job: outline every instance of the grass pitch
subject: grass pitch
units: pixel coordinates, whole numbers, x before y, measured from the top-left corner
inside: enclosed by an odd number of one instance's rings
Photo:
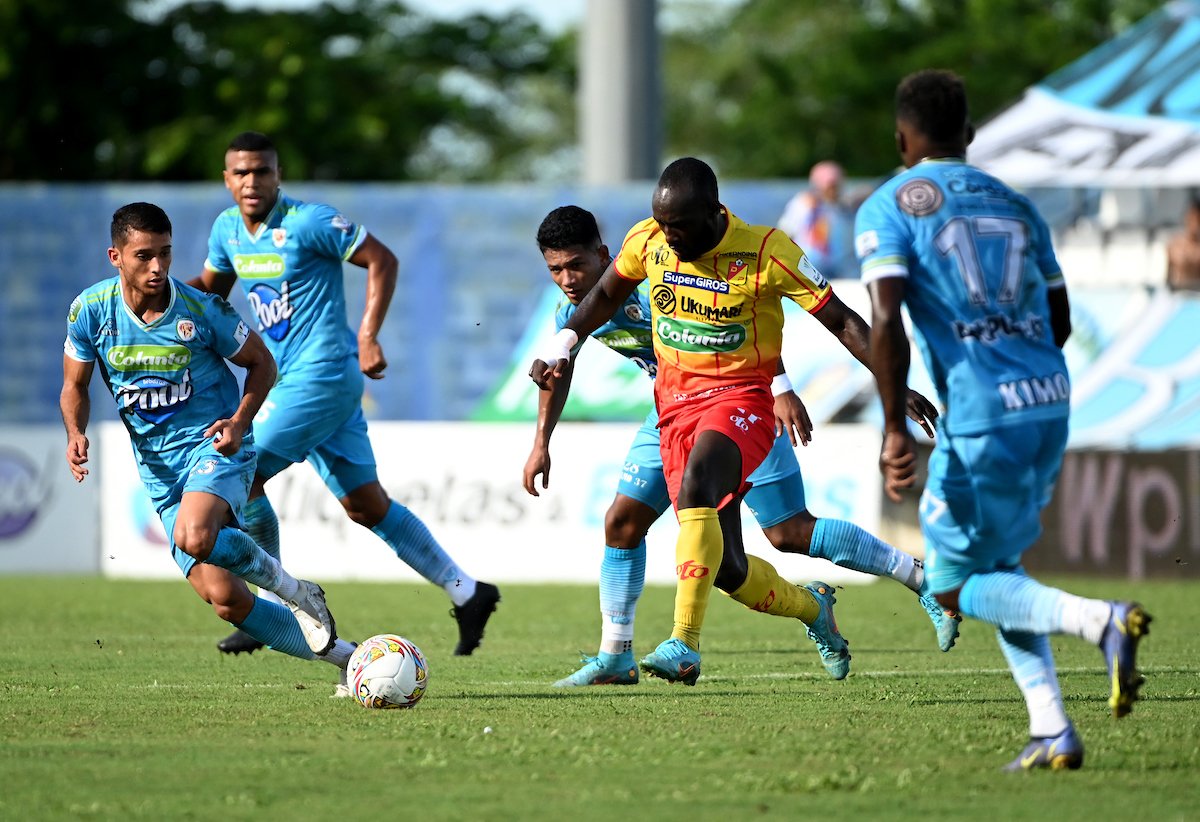
[[[334,583],[326,586],[341,634],[350,639],[394,631],[416,642],[429,658],[429,695],[411,711],[371,711],[331,698],[333,667],[269,653],[224,658],[213,645],[227,630],[182,582],[115,582],[94,578],[0,578],[0,621],[6,640],[0,663],[0,819],[294,819],[414,818],[423,820],[806,819],[1194,819],[1200,794],[1200,583],[1046,580],[1083,595],[1139,598],[1155,618],[1139,659],[1148,680],[1132,715],[1117,722],[1109,714],[1104,666],[1097,650],[1074,638],[1053,638],[1065,703],[1088,749],[1082,771],[1009,775],[998,772],[1026,742],[1026,711],[988,625],[966,620],[957,648],[943,655],[917,599],[891,581],[840,590],[836,614],[853,653],[852,674],[843,683],[829,680],[799,623],[751,613],[717,594],[704,630],[704,674],[695,688],[644,678],[639,686],[557,690],[549,684],[577,667],[578,651],[595,652],[599,618],[594,586],[507,586],[482,648],[469,658],[451,656],[456,636],[447,598],[432,586]],[[673,589],[650,586],[639,608],[639,657],[669,633]]]

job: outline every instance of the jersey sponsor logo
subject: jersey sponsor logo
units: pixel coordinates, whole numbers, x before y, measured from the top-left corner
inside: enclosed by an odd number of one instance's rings
[[[1010,411],[1060,403],[1068,403],[1070,399],[1070,385],[1068,377],[1062,371],[1049,375],[1011,381],[998,384],[997,389],[1005,409]]]
[[[674,292],[670,287],[663,285],[656,285],[651,292],[651,301],[661,314],[669,314],[673,313],[675,309],[676,299]]]
[[[176,333],[178,340],[185,343],[190,341],[196,337],[196,326],[193,320],[186,318],[178,320],[176,324]]]
[[[741,315],[742,305],[715,306],[702,303],[687,295],[682,295],[678,301],[678,311],[699,316],[707,320],[727,320]]]
[[[74,323],[77,319],[82,309],[82,301],[77,297],[70,305],[67,317],[68,323]]]
[[[798,264],[799,271],[811,281],[819,288],[823,288],[828,284],[824,277],[819,271],[809,260],[806,254],[802,254]]]
[[[954,321],[953,326],[957,335],[960,340],[975,339],[985,344],[993,343],[1002,336],[1009,337],[1022,337],[1034,341],[1046,339],[1045,321],[1043,317],[1032,313],[1023,320],[1014,320],[1005,315],[999,314],[989,316],[970,322],[959,320]]]
[[[744,344],[747,338],[746,328],[738,324],[723,326],[714,326],[703,323],[665,317],[659,317],[654,330],[659,341],[668,348],[687,353],[724,353],[737,350]]]
[[[64,341],[64,353],[73,357],[77,357],[78,353],[77,348],[68,335]]]
[[[860,257],[865,257],[877,251],[879,247],[879,241],[878,232],[874,229],[870,229],[857,235],[855,239],[855,246],[856,254]]]
[[[331,220],[331,225],[343,233],[348,234],[352,231],[354,227],[353,223],[340,214],[336,214]]]
[[[285,338],[290,328],[290,318],[294,311],[294,307],[290,302],[288,281],[283,281],[278,292],[267,284],[257,284],[247,293],[247,302],[258,321],[260,330],[273,340],[279,341]]]
[[[113,370],[120,372],[147,371],[174,372],[189,367],[193,354],[186,346],[140,345],[113,346],[104,357]]]
[[[160,423],[177,413],[187,404],[194,392],[189,369],[184,372],[181,383],[175,383],[157,376],[143,376],[130,385],[121,386],[116,392],[115,396],[121,412],[132,413],[153,424]]]
[[[234,339],[239,345],[243,345],[247,340],[250,332],[249,329],[244,322],[239,321],[233,335]]]
[[[116,324],[112,318],[107,318],[98,331],[98,336],[117,336],[118,332]]]
[[[641,349],[649,349],[652,345],[652,335],[649,329],[633,331],[624,329],[616,329],[611,331],[592,335],[607,347],[620,352]]]
[[[916,178],[901,185],[896,192],[896,200],[900,209],[906,213],[916,217],[928,216],[939,210],[945,200],[941,190],[930,180],[923,178]]]
[[[287,230],[281,227],[272,229],[272,239],[273,245],[277,248],[281,248],[286,244],[287,238]]]
[[[700,579],[706,576],[710,573],[710,569],[706,565],[699,564],[690,559],[676,566],[676,574],[680,580],[695,579]]]
[[[732,257],[747,260],[758,260],[758,255],[756,251],[726,251],[718,254],[718,259],[723,258]]]
[[[237,276],[248,279],[273,279],[282,276],[285,271],[285,264],[282,256],[272,253],[263,254],[240,254],[234,255],[233,260],[234,269]]]
[[[662,281],[667,284],[687,288],[694,288],[722,294],[729,292],[729,284],[721,280],[694,275],[667,271],[663,273]]]
[[[652,265],[664,265],[669,258],[671,253],[669,247],[665,246],[659,246],[652,251],[651,258]]]

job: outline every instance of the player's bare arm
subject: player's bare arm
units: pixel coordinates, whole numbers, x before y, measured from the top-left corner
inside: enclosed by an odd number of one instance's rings
[[[85,434],[90,416],[90,399],[88,388],[95,363],[78,361],[64,354],[63,363],[63,384],[60,395],[60,409],[67,437],[66,460],[76,482],[82,482],[89,472],[85,465],[88,461],[89,441]]]
[[[378,339],[378,334],[385,318],[394,293],[398,276],[398,260],[390,249],[369,233],[349,259],[351,263],[367,269],[367,285],[364,311],[358,333],[359,364],[361,372],[370,379],[382,379],[387,362]]]
[[[874,375],[883,406],[885,430],[879,462],[884,479],[884,491],[893,502],[900,502],[902,491],[912,487],[916,479],[916,461],[915,444],[905,422],[907,389],[906,382],[910,364],[910,349],[901,314],[905,283],[902,278],[891,277],[877,280],[868,285],[872,306],[872,322],[870,334],[871,369]]]
[[[811,439],[813,425],[806,408],[800,398],[792,388],[787,376],[784,363],[780,358],[772,388],[774,397],[775,432],[777,437],[787,433],[793,447],[799,444],[806,446]]]
[[[548,389],[539,392],[539,404],[534,443],[524,468],[523,477],[523,485],[526,491],[533,496],[539,496],[536,479],[540,474],[542,478],[541,488],[548,488],[551,463],[549,448],[552,433],[560,418],[568,396],[574,367],[573,356],[564,368],[562,376],[551,381]]]
[[[598,283],[583,299],[564,329],[555,336],[543,354],[534,361],[528,374],[541,389],[546,390],[549,386],[551,379],[561,378],[563,370],[570,359],[570,351],[578,340],[584,338],[611,318],[623,302],[637,287],[638,281],[622,278],[616,271],[615,264],[610,263]]]
[[[275,382],[277,369],[275,361],[258,334],[251,331],[245,343],[237,354],[230,358],[230,362],[245,369],[243,393],[237,409],[231,418],[218,420],[205,431],[205,438],[213,438],[213,446],[222,455],[231,456],[239,450],[244,436]]]
[[[237,280],[236,274],[216,272],[206,267],[199,276],[187,281],[188,285],[209,293],[216,294],[227,300],[232,289]]]
[[[1047,290],[1047,295],[1050,312],[1050,321],[1056,347],[1062,348],[1069,337],[1072,329],[1070,318],[1070,309],[1069,300],[1066,287]]]

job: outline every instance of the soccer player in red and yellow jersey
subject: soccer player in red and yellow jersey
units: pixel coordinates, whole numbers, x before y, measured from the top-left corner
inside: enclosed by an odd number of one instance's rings
[[[699,637],[709,596],[718,573],[733,599],[762,611],[801,619],[808,627],[830,672],[840,680],[848,670],[850,655],[833,619],[833,587],[819,582],[803,588],[788,582],[765,560],[746,563],[739,539],[725,546],[718,509],[731,510],[735,522],[740,497],[747,489],[746,479],[770,450],[775,433],[771,383],[778,370],[783,327],[782,298],[792,299],[820,320],[865,365],[869,330],[860,317],[844,305],[786,234],[770,227],[746,225],[720,204],[715,173],[701,160],[683,157],[663,171],[652,198],[652,217],[631,228],[617,257],[529,372],[542,389],[562,373],[575,343],[607,320],[641,280],[649,279],[654,345],[659,367],[655,390],[665,476],[681,528],[676,548],[677,589],[673,635],[640,663],[648,674],[693,685],[700,672]],[[725,584],[731,565],[745,578]]]

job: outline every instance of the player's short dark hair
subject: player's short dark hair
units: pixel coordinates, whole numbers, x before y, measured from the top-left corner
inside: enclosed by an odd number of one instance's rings
[[[969,110],[964,81],[956,74],[948,70],[926,69],[908,75],[898,85],[895,96],[896,117],[914,126],[928,138],[937,143],[952,143],[962,139],[969,120]]]
[[[658,182],[658,189],[671,188],[678,188],[691,191],[698,198],[715,203],[719,203],[717,176],[708,164],[694,157],[683,157],[672,162],[663,170]]]
[[[597,221],[592,213],[576,205],[565,205],[552,210],[542,221],[537,231],[537,241],[539,249],[544,252],[548,249],[559,250],[576,247],[595,248],[602,243]]]
[[[244,131],[235,136],[227,147],[227,151],[243,151],[265,153],[265,152],[278,153],[272,140],[265,134],[255,131]]]
[[[134,202],[121,207],[113,213],[110,231],[114,247],[121,246],[132,231],[138,231],[155,234],[172,234],[172,226],[169,218],[163,209],[156,205],[145,202]]]

